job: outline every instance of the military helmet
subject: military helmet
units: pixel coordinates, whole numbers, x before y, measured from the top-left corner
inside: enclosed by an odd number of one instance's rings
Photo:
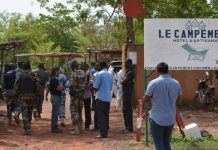
[[[44,63],[43,62],[39,62],[38,65],[39,68],[44,68]]]
[[[69,61],[69,65],[71,66],[77,64],[77,60],[75,59],[71,59],[73,60]]]

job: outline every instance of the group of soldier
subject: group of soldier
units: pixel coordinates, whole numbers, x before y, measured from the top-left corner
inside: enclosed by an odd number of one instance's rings
[[[10,125],[12,122],[13,117],[18,125],[19,123],[20,125],[20,114],[22,115],[22,119],[23,123],[24,131],[25,134],[29,134],[29,130],[31,127],[32,113],[35,119],[41,118],[42,109],[42,105],[44,97],[44,91],[46,83],[48,79],[47,73],[45,72],[43,63],[38,63],[38,67],[35,71],[31,71],[31,66],[29,62],[18,62],[17,64],[17,68],[12,64],[6,64],[4,69],[3,84],[3,90],[5,94],[5,97],[7,105],[7,115]]]
[[[43,100],[48,101],[48,95],[50,91],[50,100],[52,105],[51,120],[51,132],[56,133],[61,133],[62,131],[58,126],[58,118],[61,123],[61,127],[65,127],[65,111],[66,91],[69,91],[70,99],[70,108],[72,124],[71,134],[80,134],[82,129],[82,110],[84,104],[85,116],[85,129],[89,129],[91,122],[91,107],[94,111],[94,130],[99,130],[99,120],[96,109],[96,96],[98,92],[93,87],[94,81],[97,74],[100,70],[99,63],[95,63],[97,64],[91,68],[85,63],[78,64],[77,60],[73,59],[68,63],[71,69],[71,73],[68,79],[61,71],[61,67],[53,67],[49,76],[44,67],[44,63],[39,63],[37,69],[33,71],[31,70],[31,66],[29,62],[17,62],[17,68],[12,64],[6,64],[5,67],[3,82],[3,88],[7,104],[7,115],[10,125],[13,117],[18,125],[20,122],[19,115],[22,114],[22,119],[24,131],[24,135],[28,135],[31,127],[32,116],[37,120],[41,118]],[[132,82],[134,77],[131,74],[133,73],[128,73],[128,67],[127,67],[127,77],[123,81],[123,85],[128,88],[123,93],[127,93],[125,99],[123,107],[124,111],[125,129],[124,131],[131,132],[132,130],[132,103],[130,99],[130,101],[126,100],[133,96],[128,94],[132,93]],[[44,97],[44,92],[46,89],[46,94]],[[128,60],[126,66],[128,66],[129,61]],[[130,68],[131,71],[131,65]]]
[[[85,63],[79,64],[75,59],[69,62],[72,71],[69,79],[62,73],[60,67],[53,67],[51,70],[50,78],[48,72],[46,72],[44,67],[44,63],[39,63],[37,69],[33,71],[31,70],[31,66],[29,62],[18,62],[16,67],[12,64],[6,64],[4,68],[3,85],[4,96],[6,100],[7,104],[7,115],[10,125],[14,117],[16,123],[20,125],[20,114],[22,115],[22,119],[24,131],[24,135],[28,135],[31,125],[32,116],[37,120],[41,118],[43,100],[48,101],[48,97],[49,91],[51,96],[52,111],[51,122],[51,132],[58,133],[62,131],[58,128],[57,121],[59,117],[62,127],[65,127],[65,109],[66,93],[66,89],[69,89],[70,99],[70,108],[73,128],[72,129],[72,134],[79,134],[81,130],[82,126],[82,115],[83,101],[85,98],[84,104],[85,106],[86,120],[85,124],[86,128],[89,128],[91,121],[91,108],[90,79],[90,75],[88,71],[88,65]],[[44,96],[44,92],[46,89],[46,96]],[[55,85],[54,83],[52,79],[56,80]]]
[[[78,134],[81,132],[82,128],[82,116],[83,102],[85,106],[85,113],[86,119],[85,117],[86,123],[85,121],[86,128],[90,128],[89,127],[91,123],[91,112],[90,107],[91,95],[88,100],[84,97],[87,86],[89,86],[89,73],[87,72],[88,66],[86,63],[82,63],[80,66],[76,60],[70,60],[69,64],[71,68],[71,74],[69,78],[69,80],[63,80],[64,79],[63,74],[60,74],[60,69],[61,68],[57,67],[52,68],[50,78],[49,85],[49,89],[51,97],[52,110],[51,123],[51,131],[54,133],[61,133],[62,131],[58,126],[58,117],[60,117],[61,121],[61,126],[65,126],[64,120],[65,116],[65,115],[60,116],[61,112],[65,112],[65,103],[63,100],[67,93],[63,93],[67,88],[69,89],[70,99],[70,106],[72,125],[71,133],[74,134]],[[89,105],[87,107],[86,102],[89,101]],[[62,75],[62,80],[59,78],[61,78]],[[47,93],[46,96],[47,98]]]

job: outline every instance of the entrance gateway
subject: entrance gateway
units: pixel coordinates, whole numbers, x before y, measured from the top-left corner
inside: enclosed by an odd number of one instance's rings
[[[156,65],[161,62],[165,62],[170,66],[169,70],[218,70],[218,19],[193,19],[145,19],[144,22],[144,68],[147,70],[155,70]]]

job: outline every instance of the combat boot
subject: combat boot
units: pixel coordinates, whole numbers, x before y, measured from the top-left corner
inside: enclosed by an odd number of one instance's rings
[[[16,123],[19,124],[20,124],[20,120],[18,114],[15,114],[14,117]]]
[[[63,131],[61,129],[57,128],[52,128],[51,131],[53,133],[62,133]]]
[[[8,124],[11,125],[12,125],[12,118],[10,118],[12,117],[8,118]]]
[[[33,109],[33,116],[37,121],[38,117],[38,114],[36,109]]]
[[[82,131],[82,124],[80,124],[79,126],[80,134]]]
[[[25,128],[27,129],[24,129],[24,135],[29,135],[29,129]]]
[[[38,118],[41,119],[41,113],[38,113]]]
[[[69,129],[72,131],[74,131],[75,127],[74,129],[74,125],[73,127]]]
[[[78,125],[76,126],[75,126],[73,131],[71,131],[71,134],[76,135],[80,134],[80,129]]]
[[[65,127],[65,118],[61,117],[63,118],[60,118],[61,123],[61,127]]]
[[[37,118],[37,112],[33,112],[33,116],[36,120]]]

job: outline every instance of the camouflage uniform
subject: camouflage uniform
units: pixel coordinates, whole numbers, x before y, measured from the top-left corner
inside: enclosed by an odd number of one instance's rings
[[[25,134],[28,134],[28,131],[31,127],[32,114],[34,102],[36,98],[36,95],[39,95],[39,83],[37,78],[29,71],[25,70],[18,76],[16,78],[14,86],[14,95],[19,98],[21,105],[21,110],[23,123],[24,131]],[[29,76],[30,74],[32,80],[27,83],[25,80],[25,85],[26,85],[25,89],[22,89],[22,84],[24,83],[23,78],[25,76]],[[33,82],[32,88],[27,85],[32,81],[33,81],[32,84]]]
[[[40,94],[37,98],[34,105],[34,117],[37,118],[41,118],[42,108],[44,97],[44,95],[45,85],[48,80],[48,75],[45,71],[41,69],[37,69],[37,70],[33,72],[37,77],[39,79],[40,93]]]
[[[18,68],[14,71],[16,71],[16,78],[17,78],[25,71],[23,69],[19,68]]]
[[[3,90],[1,84],[0,86],[0,100],[4,99],[3,98]]]
[[[15,116],[16,114],[18,117],[19,118],[21,111],[20,101],[18,97],[16,99],[14,96],[15,103],[16,101],[16,106],[15,107],[17,108],[14,108],[18,111],[15,112]],[[18,79],[20,76],[24,71],[22,68],[18,68],[14,71],[16,71],[16,78]]]
[[[74,70],[76,71],[72,71],[71,76],[70,85],[71,83],[70,90],[71,103],[70,105],[71,117],[73,126],[79,126],[79,128],[81,128],[82,122],[82,116],[83,100],[83,96],[85,88],[85,81],[86,75],[85,71],[78,69]]]
[[[5,91],[5,97],[7,104],[7,116],[9,119],[9,124],[11,124],[12,114],[14,110],[15,105],[13,104],[14,100],[13,93],[13,86],[16,76],[16,72],[15,74],[14,70],[8,72],[4,75],[3,86],[3,87]]]
[[[7,116],[9,120],[9,124],[13,123],[12,122],[12,116],[14,116],[14,118],[17,124],[21,123],[20,122],[19,117],[20,110],[20,107],[18,99],[15,99],[13,96],[13,88],[16,77],[16,73],[14,65],[9,64],[8,67],[11,69],[5,74],[4,75],[3,86],[5,93],[5,99],[7,103]]]

